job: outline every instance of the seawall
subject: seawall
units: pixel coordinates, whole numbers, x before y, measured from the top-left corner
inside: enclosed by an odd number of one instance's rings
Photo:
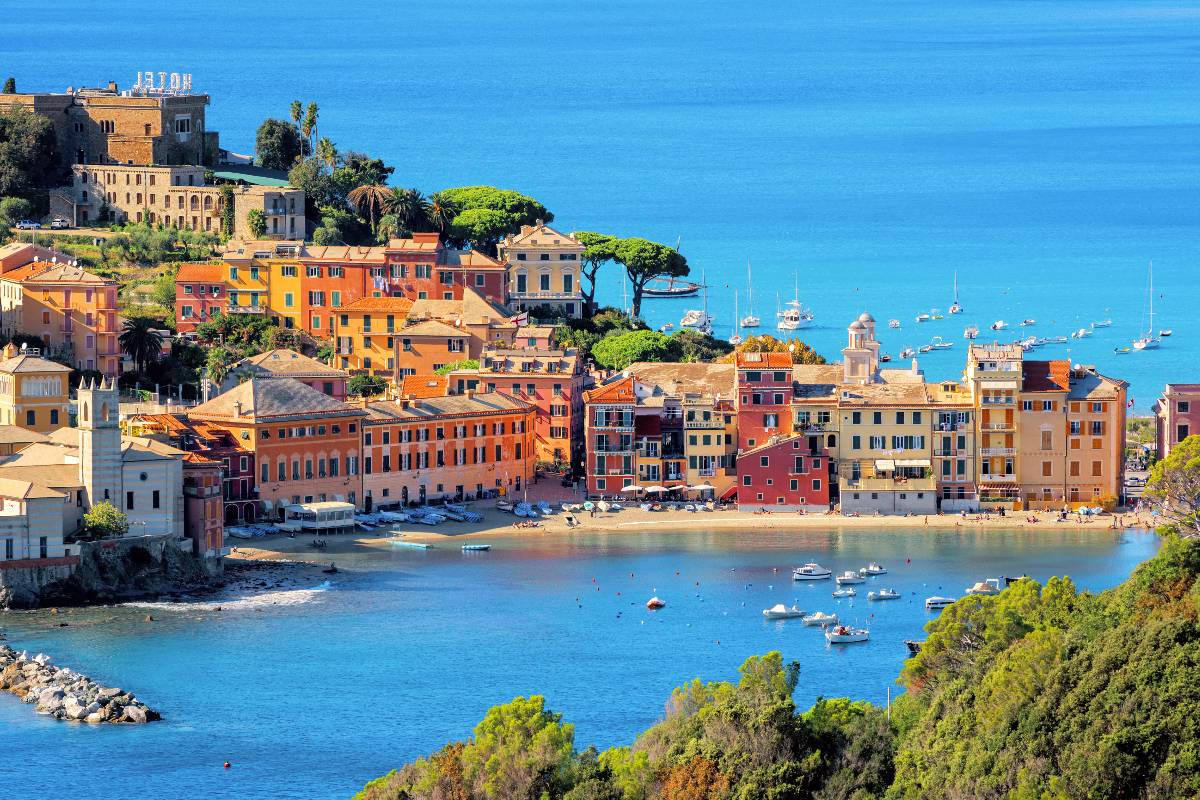
[[[49,657],[42,654],[31,656],[5,645],[0,645],[0,691],[8,691],[29,704],[35,704],[37,712],[52,716],[57,719],[93,723],[144,723],[161,719],[160,714],[147,706],[131,693],[118,688],[102,686],[89,678],[66,668],[55,666]]]

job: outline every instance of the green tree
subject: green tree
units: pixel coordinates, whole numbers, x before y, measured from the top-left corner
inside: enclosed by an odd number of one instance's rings
[[[591,348],[591,355],[596,364],[609,370],[623,370],[633,363],[647,361],[651,362],[664,361],[670,353],[670,344],[667,335],[656,331],[640,330],[606,336]]]
[[[338,166],[339,160],[339,154],[336,147],[332,141],[326,137],[322,137],[318,142],[316,154],[318,159],[330,170],[334,169]]]
[[[123,352],[133,358],[138,372],[144,372],[146,365],[157,361],[161,354],[163,338],[156,328],[156,321],[146,317],[134,317],[126,320],[118,340]]]
[[[355,187],[372,184],[385,185],[394,172],[395,168],[386,164],[380,159],[358,151],[347,151],[341,159],[342,165],[336,172],[338,182],[345,186],[347,192]]]
[[[347,383],[347,391],[352,395],[367,397],[382,395],[387,389],[387,381],[382,377],[373,375],[359,374],[351,377]]]
[[[430,223],[429,219],[430,203],[418,189],[412,188],[396,188],[391,191],[391,195],[387,202],[387,209],[396,216],[399,225],[410,232],[428,230]]]
[[[368,219],[373,233],[376,231],[377,219],[380,214],[388,205],[392,198],[391,190],[386,186],[379,184],[366,184],[357,187],[349,192],[347,196],[348,201],[357,209],[360,215]]]
[[[255,239],[261,239],[266,233],[266,221],[264,213],[261,209],[253,208],[247,211],[246,216],[246,223],[247,229],[251,237]]]
[[[176,277],[179,270],[165,267],[163,273],[153,282],[152,299],[156,304],[166,309],[174,310],[176,297]]]
[[[102,500],[93,505],[83,516],[83,536],[88,539],[95,540],[118,538],[125,536],[128,532],[130,527],[126,514],[117,508],[107,500]]]
[[[566,788],[572,772],[574,726],[560,722],[562,716],[545,709],[543,696],[517,697],[508,704],[491,708],[475,729],[473,738],[463,750],[462,761],[465,783],[472,787],[476,796],[490,800],[537,800],[544,795],[560,797]]]
[[[14,76],[9,76],[4,80],[3,88],[0,93],[7,94],[16,94],[16,84]]]
[[[538,219],[548,223],[554,217],[543,205],[532,198],[510,190],[504,190],[489,186],[470,186],[447,189],[439,193],[439,198],[458,210],[447,229],[451,239],[458,242],[469,242],[480,249],[490,251],[503,236],[519,232],[522,225],[533,225]]]
[[[307,158],[299,161],[288,171],[288,181],[291,186],[303,190],[306,196],[306,214],[309,219],[315,220],[320,217],[317,209],[324,206],[340,206],[345,204],[345,195],[340,193],[332,178],[332,171],[324,162],[316,158]]]
[[[443,365],[433,371],[438,375],[447,375],[451,372],[459,370],[468,370],[479,369],[481,363],[476,359],[464,359]]]
[[[450,227],[450,237],[457,242],[469,244],[473,247],[482,251],[492,251],[501,238],[512,232],[511,218],[503,212],[486,208],[474,208],[461,211],[454,219]]]
[[[232,237],[234,232],[235,224],[235,207],[234,190],[232,186],[226,184],[220,187],[221,217],[221,234],[226,238]]]
[[[1145,487],[1144,496],[1158,505],[1165,521],[1185,537],[1200,536],[1200,435],[1193,434],[1186,438],[1172,449],[1167,457],[1153,465],[1150,476]]]
[[[384,214],[380,218],[376,228],[376,239],[380,244],[385,244],[390,240],[394,238],[406,238],[411,232],[401,224],[396,214]]]
[[[267,119],[258,127],[256,135],[256,153],[259,164],[266,169],[279,170],[290,170],[297,160],[307,154],[305,145],[295,124],[280,119]]]
[[[30,218],[33,214],[33,205],[27,200],[20,197],[4,197],[0,202],[0,224],[4,227],[12,227],[22,220]]]
[[[616,259],[616,246],[620,239],[609,235],[585,231],[578,231],[571,234],[585,247],[580,266],[582,279],[581,288],[585,308],[590,315],[594,307],[594,302],[596,287],[596,277],[601,266]]]
[[[620,240],[615,249],[615,260],[624,267],[632,288],[631,311],[634,317],[639,317],[645,287],[648,282],[659,277],[683,277],[689,274],[689,269],[685,258],[677,251],[672,248],[640,238],[634,237]]]
[[[682,362],[699,362],[716,361],[724,357],[733,351],[733,346],[725,341],[693,329],[681,329],[668,337],[669,352],[666,360]]]
[[[427,220],[430,228],[443,236],[446,236],[455,216],[459,213],[460,209],[453,199],[442,192],[434,192],[428,199],[428,206],[426,212]]]
[[[741,353],[762,352],[791,352],[793,364],[827,364],[826,360],[806,343],[798,339],[792,339],[782,340],[768,334],[747,337],[740,345],[735,348],[735,352]],[[733,362],[735,355],[731,354],[724,361]]]
[[[57,139],[50,118],[18,106],[0,114],[0,197],[7,196],[23,197],[33,202],[41,202],[45,191],[58,185],[66,177],[62,174]]]

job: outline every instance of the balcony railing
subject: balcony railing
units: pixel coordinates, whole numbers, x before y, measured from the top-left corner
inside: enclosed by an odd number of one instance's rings
[[[700,477],[715,477],[715,468],[702,468],[697,471]]]
[[[688,429],[722,429],[724,425],[723,421],[715,419],[705,420],[689,420],[685,421],[684,427]]]
[[[960,430],[968,427],[968,423],[962,422],[954,422],[950,423],[939,423],[935,424],[934,429],[935,432],[947,432]]]
[[[997,396],[985,396],[981,398],[981,403],[984,405],[1014,405],[1015,401],[1013,397]]]
[[[230,305],[226,311],[226,313],[233,314],[264,314],[266,310],[264,306],[244,306]]]
[[[981,429],[985,431],[989,431],[1008,430],[1015,429],[1015,422],[1009,422],[990,422],[981,424]]]
[[[632,454],[634,451],[632,445],[628,446],[618,445],[611,445],[604,447],[594,447],[592,450],[593,453],[602,454]]]
[[[582,295],[576,292],[534,291],[515,291],[511,293],[511,298],[518,299],[567,300],[582,300]]]
[[[980,449],[980,454],[984,456],[1000,456],[1013,455],[1017,452],[1015,448],[1005,447],[988,447]]]
[[[936,489],[936,479],[931,476],[920,478],[888,478],[873,476],[874,477],[842,478],[842,487],[847,489],[873,491],[877,490],[890,491],[932,491]]]

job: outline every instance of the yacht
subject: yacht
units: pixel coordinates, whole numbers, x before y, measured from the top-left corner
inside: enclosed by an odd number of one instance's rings
[[[894,329],[901,329],[901,324],[898,319],[891,319],[888,323],[889,328]]]
[[[901,599],[900,593],[890,588],[883,588],[878,591],[873,591],[868,593],[868,600],[876,601]]]
[[[797,330],[808,326],[815,319],[812,311],[803,307],[798,298],[798,277],[797,275],[794,300],[786,302],[784,309],[777,313],[777,329],[786,331]]]
[[[659,327],[659,331],[664,333],[668,331],[673,330],[675,327],[674,323],[668,322]]]
[[[1153,325],[1154,316],[1153,303],[1153,284],[1152,263],[1151,261],[1148,272],[1148,302],[1149,324],[1144,335],[1133,341],[1132,344],[1133,349],[1138,351],[1150,349],[1156,349],[1159,345],[1159,339],[1152,334],[1154,330]]]
[[[953,347],[953,342],[944,341],[941,336],[935,336],[931,341],[930,345],[933,349],[938,350],[949,349]]]
[[[747,316],[741,318],[740,325],[743,328],[755,328],[760,326],[760,318],[754,314],[753,307],[753,287],[751,273],[751,266],[748,259],[747,266],[749,312]]]
[[[927,610],[940,609],[947,607],[956,601],[956,598],[941,596],[932,596],[925,599],[925,607]]]
[[[926,313],[921,313],[923,314],[918,314],[915,318],[915,322],[921,323],[926,322],[930,320],[930,315]]]
[[[1071,334],[1072,338],[1082,339],[1091,336],[1093,332],[1090,329],[1082,328]]]
[[[987,596],[999,594],[1000,590],[1000,583],[999,579],[994,578],[977,582],[972,586],[966,589],[964,593],[968,595],[982,595]]]
[[[887,573],[887,569],[885,568],[877,562],[872,561],[865,567],[859,570],[860,574],[869,575],[881,575]]]
[[[835,625],[826,629],[825,636],[829,643],[847,643],[866,642],[869,638],[869,631],[866,629],[858,629],[843,625]]]
[[[767,609],[763,610],[763,614],[766,619],[786,619],[803,617],[806,613],[795,605],[788,607],[781,603]]]
[[[735,347],[743,343],[743,337],[737,333],[737,329],[735,327],[728,340],[728,342]],[[735,289],[735,313],[734,320],[738,319],[738,293]]]
[[[1093,322],[1091,325],[1094,328],[1104,328],[1111,327],[1112,323],[1112,319],[1105,319],[1105,320]]]
[[[998,331],[1006,329],[1009,325],[1003,320],[997,320],[990,326],[993,331]]]
[[[902,350],[899,355],[899,358],[904,359],[908,359],[913,357],[916,355],[916,351],[910,347]]]
[[[810,562],[798,568],[793,569],[793,580],[819,580],[830,579],[832,571],[814,562]]]
[[[1023,327],[1027,327],[1032,326],[1036,324],[1036,320],[1031,318],[1029,319],[1025,319],[1019,324]]]
[[[836,614],[826,614],[822,612],[815,612],[814,614],[804,617],[802,621],[807,626],[818,626],[835,625],[839,622]]]
[[[977,326],[969,326],[964,329],[964,338],[969,340],[973,340],[977,338],[979,334],[979,330]]]
[[[703,310],[688,310],[680,321],[680,326],[693,328],[704,334],[711,336],[714,319],[707,311],[707,285],[703,285]],[[702,283],[705,278],[702,272]]]
[[[923,345],[918,348],[918,352],[922,354],[931,352],[934,348],[933,345]]]
[[[1169,337],[1173,334],[1173,330],[1169,329],[1162,329],[1158,332],[1160,337]]]
[[[948,310],[949,314],[954,315],[963,313],[963,309],[958,301],[957,282],[957,274],[955,271],[953,282],[953,301]]]
[[[845,571],[845,572],[837,576],[835,580],[838,585],[857,584],[865,583],[865,578],[861,575],[852,571]]]

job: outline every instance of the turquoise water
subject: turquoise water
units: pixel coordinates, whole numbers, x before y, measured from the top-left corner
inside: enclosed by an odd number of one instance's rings
[[[1038,357],[1068,357],[1130,380],[1138,410],[1145,412],[1164,382],[1193,380],[1200,325],[1186,307],[1197,291],[1200,155],[1200,3],[1155,0],[898,2],[870,4],[662,0],[656,2],[380,3],[182,3],[107,3],[99,16],[90,2],[14,0],[5,15],[6,53],[22,87],[132,81],[136,70],[188,71],[214,97],[208,120],[230,150],[251,152],[254,128],[265,115],[285,116],[292,98],[321,105],[320,131],[343,147],[371,151],[397,166],[395,182],[429,190],[479,181],[517,188],[545,201],[565,229],[593,229],[676,242],[715,288],[708,299],[722,336],[731,333],[734,288],[743,288],[747,258],[755,264],[757,312],[772,320],[778,292],[787,300],[798,271],[802,296],[820,322],[805,337],[830,357],[844,344],[844,328],[862,309],[905,323],[902,335],[884,334],[885,353],[945,336],[956,348],[922,357],[930,377],[957,377],[963,365],[963,326],[1035,318],[1037,336],[1061,335],[1110,316],[1115,326],[1100,336],[1038,351]],[[1141,329],[1148,262],[1155,262],[1158,322],[1176,333],[1158,352],[1114,356]],[[949,305],[954,270],[967,314],[915,330],[914,314]],[[695,301],[656,301],[645,308],[651,323],[676,322]],[[620,304],[621,287],[615,271],[603,276],[601,298]]]
[[[0,696],[0,742],[21,756],[5,759],[0,778],[10,797],[55,797],[48,787],[65,765],[87,771],[88,797],[345,798],[368,779],[455,738],[466,736],[488,707],[519,694],[538,693],[576,725],[578,745],[624,743],[659,717],[672,688],[694,677],[729,680],[745,657],[775,649],[803,665],[796,701],[805,708],[819,695],[885,700],[906,655],[904,639],[923,637],[924,597],[937,593],[959,595],[970,582],[1000,574],[1071,575],[1082,588],[1097,590],[1116,584],[1158,547],[1154,535],[1135,532],[1085,531],[1069,528],[1026,531],[840,530],[565,535],[494,539],[492,552],[463,554],[453,542],[430,551],[398,549],[337,560],[344,570],[325,584],[319,571],[305,569],[295,587],[242,592],[213,611],[214,601],[8,615],[3,621],[15,646],[51,652],[58,660],[109,684],[127,686],[164,714],[165,722],[139,728],[74,726],[37,716],[10,696]],[[870,643],[830,648],[817,630],[791,621],[765,623],[760,612],[778,601],[832,613],[871,629]],[[879,559],[891,572],[862,587],[856,600],[832,600],[832,581],[793,584],[789,569],[812,558],[839,572]],[[900,601],[873,604],[863,599],[872,586],[892,586],[904,595]],[[667,601],[665,610],[649,613],[642,605],[654,593]]]

